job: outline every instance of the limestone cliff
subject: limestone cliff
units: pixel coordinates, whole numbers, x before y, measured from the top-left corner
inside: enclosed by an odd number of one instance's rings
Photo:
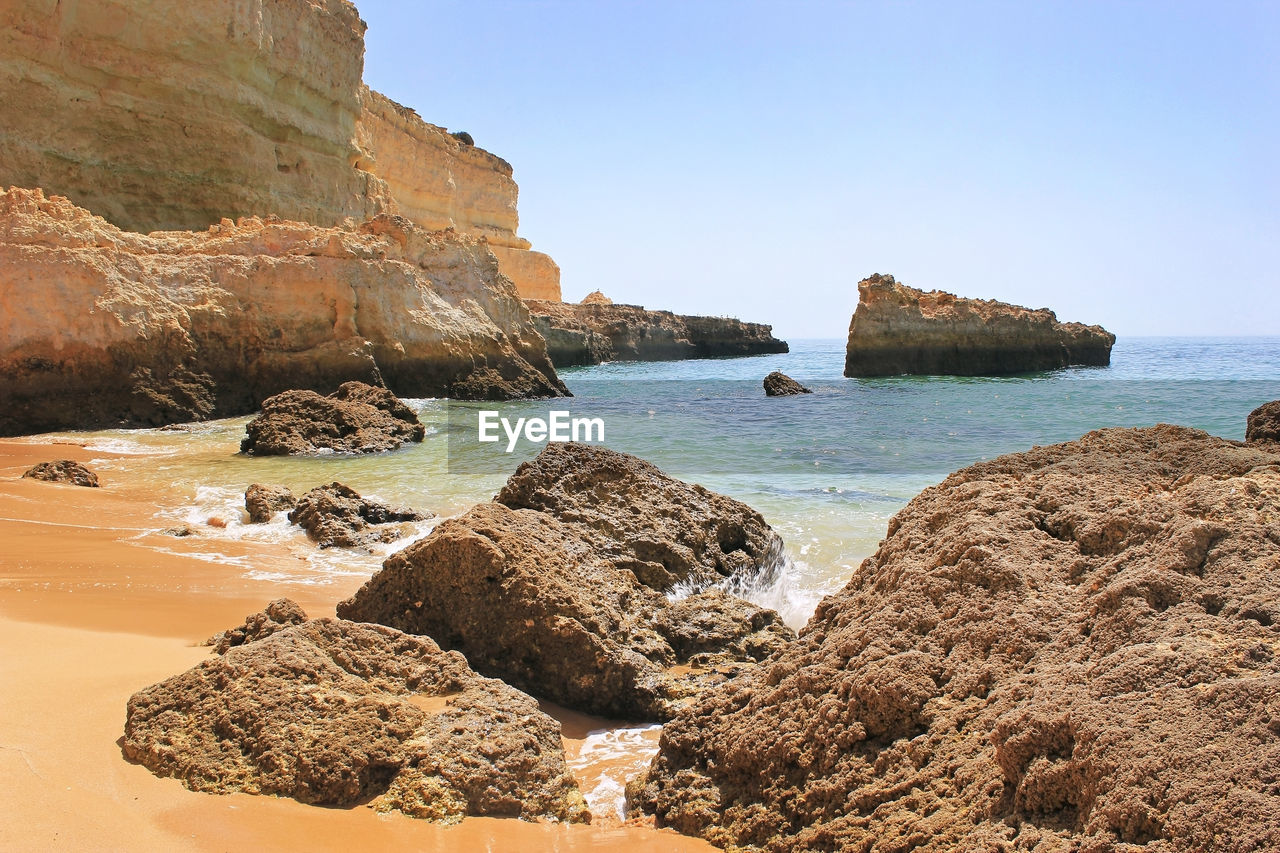
[[[25,0],[0,6],[0,186],[36,186],[66,197],[126,230],[202,229],[227,217],[272,215],[329,226],[386,213],[397,213],[430,230],[452,227],[500,246],[503,270],[533,296],[559,299],[559,268],[517,236],[517,190],[509,163],[428,123],[361,83],[365,24],[346,0],[134,0]]]
[[[292,387],[328,392],[350,378],[387,386],[400,395],[503,398],[565,394],[524,305],[482,240],[449,232],[428,233],[400,217],[382,215],[358,225],[327,228],[280,220],[226,220],[202,232],[127,233],[59,197],[47,198],[37,189],[0,192],[0,415],[0,435],[102,425],[149,425],[250,412],[267,396]]]
[[[1100,326],[1060,322],[1049,309],[1029,309],[992,300],[965,299],[942,291],[924,292],[896,282],[893,276],[876,274],[859,282],[859,302],[849,329],[844,376],[863,377],[909,374],[994,375],[1050,370],[1073,365],[1108,366],[1115,337]]]
[[[596,364],[608,361],[654,361],[751,355],[788,352],[787,342],[772,337],[771,326],[727,318],[678,315],[665,311],[651,311],[640,306],[595,302],[578,304],[532,300],[528,302],[534,325],[546,340],[548,354],[556,367]]]

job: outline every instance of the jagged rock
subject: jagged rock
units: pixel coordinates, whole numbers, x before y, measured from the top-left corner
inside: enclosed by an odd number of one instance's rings
[[[744,322],[730,318],[678,315],[665,311],[651,311],[639,306],[586,300],[578,304],[547,300],[528,299],[527,303],[534,325],[546,341],[548,355],[557,367],[617,361],[655,361],[781,353],[789,351],[786,342],[773,337],[770,325]]]
[[[263,401],[261,414],[246,425],[246,437],[241,444],[241,451],[255,455],[307,455],[323,450],[342,452],[371,453],[397,449],[405,443],[423,441],[425,429],[414,412],[388,390],[353,381],[345,383],[327,398],[306,390],[287,391]]]
[[[462,651],[479,671],[501,678],[536,695],[591,713],[628,719],[665,719],[695,692],[774,653],[794,636],[775,614],[714,589],[673,602],[663,593],[678,583],[693,589],[717,582],[745,586],[771,578],[782,555],[782,543],[757,513],[739,502],[671,478],[638,458],[590,445],[549,444],[537,458],[518,468],[495,500],[440,524],[428,537],[387,558],[382,569],[350,599],[338,605],[339,616],[429,635],[446,647]],[[717,670],[673,674],[670,667],[692,664],[715,666]]]
[[[876,274],[858,283],[859,303],[851,321],[846,351],[845,377],[867,377],[912,374],[994,375],[1051,370],[1073,365],[1108,366],[1115,337],[1100,326],[1060,322],[1049,309],[1034,310],[992,300],[966,299],[941,291],[921,291],[896,282],[893,276]]]
[[[255,639],[133,695],[128,702],[123,752],[158,775],[174,777],[194,791],[279,795],[325,806],[351,806],[366,802],[381,810],[396,809],[417,817],[451,822],[469,814],[588,822],[589,812],[565,763],[559,723],[540,711],[533,699],[500,682],[476,675],[457,652],[444,652],[428,638],[410,636],[388,628],[318,618]]]
[[[813,393],[811,390],[780,371],[774,371],[765,377],[763,384],[766,395],[772,397]]]
[[[249,516],[250,523],[268,523],[277,512],[294,509],[298,501],[287,487],[253,483],[245,491],[245,506]]]
[[[87,487],[99,487],[99,480],[96,474],[81,464],[72,460],[59,460],[39,463],[27,470],[22,476],[26,478],[44,481],[67,483],[78,486]]]
[[[1280,658],[1276,654],[1280,604],[1280,452],[1221,440],[1195,430],[1163,425],[1149,429],[1105,429],[1068,443],[1005,456],[961,470],[919,495],[890,522],[887,537],[841,592],[825,599],[798,640],[761,667],[699,697],[667,724],[648,778],[629,787],[632,803],[657,814],[657,822],[735,849],[972,851],[1005,850],[1187,851],[1280,849],[1280,810],[1275,768],[1280,765]]]
[[[581,304],[586,305],[614,305],[613,300],[606,296],[599,290],[594,290],[581,300]]]
[[[220,632],[209,638],[205,644],[211,646],[216,654],[224,654],[231,648],[258,640],[291,626],[307,621],[306,614],[298,604],[290,599],[282,598],[271,602],[263,611],[249,615],[241,626]]]
[[[1250,413],[1247,420],[1246,441],[1250,443],[1265,442],[1280,442],[1280,401],[1273,401],[1262,405]]]
[[[323,548],[335,546],[356,547],[395,540],[405,535],[406,529],[393,523],[419,521],[432,516],[404,507],[394,507],[364,498],[354,490],[337,481],[308,491],[300,498],[288,517],[289,521],[304,528],[309,536]]]

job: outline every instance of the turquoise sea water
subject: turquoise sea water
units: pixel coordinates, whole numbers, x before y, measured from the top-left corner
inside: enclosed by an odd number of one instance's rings
[[[340,575],[373,573],[386,552],[315,551],[281,519],[267,527],[246,525],[239,513],[244,488],[251,482],[282,483],[298,492],[336,478],[366,494],[435,511],[445,517],[491,497],[515,467],[539,448],[524,442],[511,454],[475,440],[475,416],[483,408],[508,418],[546,417],[553,408],[604,421],[606,445],[645,458],[671,474],[733,496],[757,508],[786,540],[790,562],[779,583],[752,596],[780,610],[791,624],[802,625],[822,595],[842,586],[858,562],[874,551],[889,519],[915,494],[958,468],[993,456],[1078,437],[1091,429],[1170,422],[1193,426],[1230,439],[1242,439],[1247,413],[1267,400],[1280,399],[1280,338],[1169,339],[1136,338],[1117,341],[1110,368],[1081,368],[1003,378],[907,377],[856,381],[842,377],[844,346],[841,340],[793,341],[791,353],[750,358],[657,363],[618,363],[561,371],[575,397],[571,400],[484,404],[414,401],[430,431],[424,444],[372,458],[254,459],[236,454],[246,417],[199,425],[188,431],[110,431],[69,436],[104,449],[166,453],[145,467],[104,460],[101,468],[141,487],[160,479],[180,497],[175,506],[157,508],[161,517],[196,522],[215,514],[231,522],[207,535],[291,542],[304,558],[286,571],[247,564],[232,568],[258,577],[323,584]],[[777,368],[812,387],[812,396],[765,398],[760,380]]]

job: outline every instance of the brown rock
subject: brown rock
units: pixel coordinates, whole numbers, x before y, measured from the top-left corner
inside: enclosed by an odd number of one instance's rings
[[[1073,365],[1108,366],[1115,336],[1098,326],[1059,322],[1049,309],[1034,310],[991,300],[966,299],[941,291],[921,291],[896,282],[893,276],[876,274],[858,283],[859,303],[850,324],[844,376],[867,377],[909,374],[994,375],[1051,370]]]
[[[1275,768],[1280,765],[1280,659],[1276,655],[1280,606],[1280,453],[1217,439],[1199,431],[1163,425],[1147,429],[1097,431],[1073,442],[1006,456],[965,469],[919,495],[891,521],[887,537],[841,592],[826,598],[797,642],[759,668],[699,697],[664,728],[661,749],[647,780],[631,786],[633,802],[656,814],[660,824],[741,849],[974,851],[1001,850],[1183,851],[1280,849],[1280,810]]]
[[[99,487],[99,480],[96,474],[81,464],[72,460],[58,460],[39,463],[27,470],[21,477],[43,481],[67,483],[78,486],[87,487]]]
[[[774,371],[765,377],[763,384],[766,395],[771,397],[796,395],[812,393],[812,391],[780,371]]]
[[[216,654],[224,654],[231,648],[261,639],[293,625],[301,624],[307,620],[306,614],[296,602],[283,597],[272,602],[262,611],[248,616],[243,625],[214,634],[205,644],[211,646]]]
[[[352,489],[337,481],[311,490],[300,498],[288,517],[289,521],[303,527],[311,538],[322,548],[335,546],[356,547],[398,539],[406,533],[404,528],[393,523],[418,521],[432,516],[408,508],[385,505],[362,497]]]
[[[1280,442],[1280,401],[1272,401],[1259,407],[1249,414],[1247,421],[1246,441],[1250,443],[1269,442]]]
[[[241,444],[241,452],[257,455],[309,455],[322,450],[353,453],[381,452],[396,449],[408,442],[422,442],[426,430],[413,411],[387,390],[352,381],[345,383],[328,398],[307,390],[287,391],[269,398],[263,402],[261,414],[246,425],[246,437]]]
[[[613,300],[604,295],[600,290],[595,290],[581,300],[581,304],[586,305],[610,305],[614,304]]]
[[[469,814],[588,822],[589,814],[564,759],[559,724],[539,710],[535,701],[502,683],[476,675],[459,653],[443,652],[431,640],[372,625],[317,618],[240,646],[133,695],[128,702],[123,752],[158,775],[179,778],[190,790],[281,795],[318,805],[349,806],[367,802],[379,809],[396,809],[418,817],[451,822]]]
[[[298,501],[287,487],[253,483],[245,491],[245,506],[249,516],[250,523],[268,523],[277,512],[294,509]]]

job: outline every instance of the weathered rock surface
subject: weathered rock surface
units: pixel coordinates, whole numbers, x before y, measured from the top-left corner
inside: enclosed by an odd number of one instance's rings
[[[1280,401],[1273,401],[1262,405],[1249,414],[1247,421],[1246,436],[1246,441],[1250,443],[1270,442],[1275,443],[1280,442]]]
[[[415,412],[386,389],[352,381],[343,384],[332,394],[325,397],[308,390],[288,390],[263,401],[261,414],[246,425],[246,435],[241,444],[241,452],[256,455],[309,455],[324,451],[352,453],[368,453],[394,450],[409,442],[422,442],[426,431]]]
[[[665,311],[649,311],[640,306],[585,301],[579,304],[534,300],[527,300],[534,325],[547,342],[547,352],[557,367],[617,361],[653,361],[753,355],[788,352],[787,343],[772,336],[771,326],[725,318],[678,315]]]
[[[508,162],[454,136],[361,84],[365,27],[355,7],[342,0],[214,0],[196,4],[174,0],[138,0],[125,5],[73,0],[36,0],[0,8],[0,186],[44,187],[130,231],[202,230],[227,218],[270,215],[327,226],[396,213],[429,230],[453,228],[502,248],[501,269],[532,296],[559,299],[559,268],[517,235],[517,188]]]
[[[206,642],[216,654],[224,654],[231,648],[262,639],[286,628],[306,622],[307,617],[300,605],[288,598],[282,598],[271,602],[264,610],[247,616],[245,622],[241,625],[215,634]]]
[[[1033,310],[992,300],[966,299],[941,291],[923,292],[894,281],[893,276],[876,274],[859,282],[859,303],[850,324],[844,375],[851,378],[908,374],[995,375],[1051,370],[1073,365],[1108,366],[1115,337],[1100,326],[1060,322],[1049,309]]]
[[[357,547],[378,543],[394,541],[407,533],[406,528],[396,523],[425,520],[431,516],[406,507],[394,507],[362,497],[353,489],[337,481],[311,490],[300,498],[288,517],[289,521],[302,527],[321,548],[336,546]]]
[[[95,473],[80,463],[72,460],[60,460],[39,463],[27,470],[22,476],[26,478],[44,481],[65,483],[85,487],[99,487],[99,479]]]
[[[581,300],[581,304],[588,305],[610,305],[614,304],[613,300],[608,297],[599,290],[594,290]]]
[[[384,624],[433,637],[445,647],[462,651],[477,670],[569,707],[616,718],[663,720],[700,690],[774,653],[794,636],[777,615],[713,588],[672,603],[662,592],[680,581],[693,587],[724,580],[742,582],[772,573],[782,544],[755,512],[733,500],[672,479],[641,460],[594,446],[553,444],[515,473],[494,503],[477,505],[459,518],[443,521],[428,537],[391,556],[357,594],[337,607],[341,618]],[[673,672],[671,667],[691,664],[708,668]]]
[[[0,197],[0,357],[0,395],[9,402],[0,412],[0,435],[80,427],[159,424],[249,413],[272,395],[292,388],[328,393],[350,379],[385,386],[404,397],[531,397],[566,394],[519,297],[481,241],[446,232],[429,233],[400,218],[383,216],[359,225],[325,229],[289,221],[229,220],[200,233],[170,232],[142,235],[123,232],[63,199],[14,188]]]
[[[318,618],[246,643],[133,695],[128,702],[123,752],[158,775],[178,778],[191,790],[279,795],[329,807],[365,804],[432,820],[451,821],[470,815],[589,821],[589,812],[565,763],[559,723],[540,711],[533,699],[500,682],[476,675],[457,652],[444,652],[428,638],[410,636],[385,627]]]
[[[245,494],[245,506],[249,516],[250,523],[268,523],[277,512],[294,509],[298,501],[287,487],[266,485],[254,483],[247,488]]]
[[[1199,431],[1163,425],[1146,429],[1097,431],[1073,442],[1006,456],[967,468],[920,494],[890,522],[887,537],[841,592],[827,598],[794,645],[752,673],[704,694],[666,726],[648,780],[631,786],[632,799],[667,825],[726,846],[772,850],[1045,851],[1249,851],[1280,849],[1280,656],[1280,453],[1211,437]]]
[[[766,395],[772,397],[813,393],[811,390],[780,371],[773,371],[763,379],[763,385]]]

